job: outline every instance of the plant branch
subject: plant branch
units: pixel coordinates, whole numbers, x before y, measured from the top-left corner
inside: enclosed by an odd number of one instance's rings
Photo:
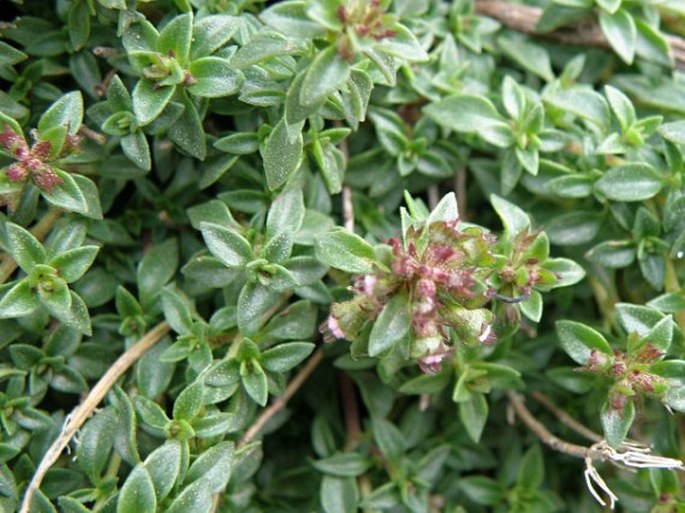
[[[249,428],[238,444],[238,448],[242,448],[253,440],[259,432],[273,416],[279,412],[286,406],[288,402],[304,383],[321,361],[323,357],[323,348],[319,347],[310,357],[303,367],[299,371],[295,377],[291,380],[283,394],[275,399],[269,407],[265,409]]]
[[[604,458],[601,452],[594,451],[590,448],[565,441],[553,434],[539,421],[535,418],[525,405],[523,397],[515,392],[509,391],[507,394],[509,401],[520,420],[545,444],[551,448],[562,453],[576,457],[581,458],[591,457],[592,459],[603,460]]]
[[[30,231],[40,242],[46,237],[61,215],[61,209],[52,206],[39,221],[34,226]],[[0,284],[5,283],[16,269],[18,266],[10,254],[6,254],[0,264]]]
[[[31,513],[31,502],[34,494],[40,487],[42,481],[48,470],[57,460],[64,449],[114,385],[125,372],[152,347],[167,334],[170,328],[164,320],[148,332],[136,343],[123,353],[112,365],[92,389],[84,401],[69,414],[60,433],[43,457],[26,490],[20,511],[20,513]]]
[[[603,440],[603,437],[574,419],[564,411],[554,404],[552,400],[542,393],[538,391],[534,391],[531,395],[535,400],[541,404],[551,412],[565,425],[580,435],[593,442],[599,442]]]
[[[566,454],[584,459],[586,467],[584,474],[587,487],[594,498],[603,506],[607,505],[605,501],[595,488],[596,485],[609,499],[609,506],[613,510],[618,498],[608,486],[594,466],[594,461],[609,461],[623,468],[659,468],[679,470],[685,470],[683,462],[676,459],[652,455],[650,447],[633,441],[625,441],[617,448],[612,447],[602,438],[589,447],[582,446],[565,441],[551,433],[542,423],[538,421],[526,407],[522,396],[512,391],[508,391],[507,396],[516,414],[529,429],[544,443],[553,449]],[[577,421],[571,419],[572,423],[578,427]],[[590,430],[582,426],[590,434]],[[555,411],[560,411],[554,406]],[[565,413],[563,415],[569,418]]]
[[[597,23],[593,22],[575,23],[569,26],[547,33],[542,33],[537,30],[537,25],[542,15],[542,9],[500,0],[474,0],[474,13],[491,17],[497,20],[507,27],[516,31],[565,44],[589,47],[611,48],[610,44]],[[675,62],[675,67],[679,69],[685,69],[685,40],[673,35],[663,34],[670,48]]]

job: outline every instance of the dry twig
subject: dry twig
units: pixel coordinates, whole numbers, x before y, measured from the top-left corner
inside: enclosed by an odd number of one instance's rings
[[[589,47],[610,48],[610,44],[597,23],[589,22],[576,23],[548,33],[542,33],[537,30],[537,25],[542,15],[542,9],[500,0],[476,0],[474,4],[474,11],[478,14],[488,16],[497,20],[505,26],[516,31],[565,44]],[[676,68],[685,70],[685,40],[679,37],[666,34],[665,38],[671,49]]]
[[[38,490],[45,475],[50,468],[57,460],[64,449],[118,380],[136,361],[168,333],[170,327],[164,320],[147,333],[117,359],[92,389],[84,401],[67,416],[61,432],[45,454],[26,490],[20,511],[20,513],[31,513],[31,503],[34,493]]]

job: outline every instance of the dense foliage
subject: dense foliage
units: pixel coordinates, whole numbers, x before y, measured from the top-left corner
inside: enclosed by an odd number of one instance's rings
[[[0,282],[0,511],[51,512],[359,512],[600,511],[603,503],[630,512],[685,512],[682,496],[685,394],[685,264],[685,77],[676,68],[684,64],[685,7],[679,0],[542,0],[530,5],[483,0],[149,0],[24,0],[3,8],[0,30]]]

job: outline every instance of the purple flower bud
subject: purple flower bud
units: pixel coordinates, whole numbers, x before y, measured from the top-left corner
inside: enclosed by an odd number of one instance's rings
[[[327,329],[332,335],[338,339],[342,339],[345,338],[345,334],[340,327],[337,319],[331,315],[329,315],[327,321]]]

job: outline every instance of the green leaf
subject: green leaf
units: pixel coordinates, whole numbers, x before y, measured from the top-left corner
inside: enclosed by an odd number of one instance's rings
[[[685,120],[681,120],[663,124],[658,128],[658,131],[664,138],[677,144],[685,144]]]
[[[308,39],[325,35],[326,29],[318,23],[310,19],[307,14],[307,3],[300,0],[292,0],[274,4],[262,12],[260,16],[261,21],[288,36],[292,36],[298,39]]]
[[[547,260],[542,267],[556,275],[557,279],[552,288],[564,287],[572,285],[582,280],[585,276],[585,270],[578,264],[570,259],[562,258],[553,258]]]
[[[660,64],[669,68],[674,67],[674,62],[673,53],[669,44],[663,33],[640,18],[633,18],[637,29],[636,50],[636,54],[644,59]]]
[[[655,196],[662,188],[664,184],[663,177],[649,164],[642,162],[632,162],[613,167],[602,176],[595,184],[595,189],[611,200],[618,201],[641,201]]]
[[[435,374],[422,374],[403,383],[399,389],[400,392],[406,394],[434,394],[444,389],[450,382],[452,374],[446,370]]]
[[[133,470],[124,483],[119,494],[117,505],[117,513],[138,513],[144,511],[155,511],[157,507],[157,501],[154,486],[150,475],[143,465],[139,464]]]
[[[303,106],[311,106],[319,104],[340,88],[341,88],[350,75],[350,64],[339,56],[336,46],[330,46],[318,54],[308,68],[303,81],[300,92],[300,101]]]
[[[610,106],[619,121],[622,131],[624,132],[634,124],[636,120],[635,110],[629,98],[619,90],[606,84],[605,89],[605,96],[606,96]]]
[[[610,400],[606,401],[603,406],[600,414],[600,418],[606,440],[611,447],[618,447],[624,440],[635,418],[635,409],[632,399],[623,396],[622,398],[625,402],[622,408],[616,409],[612,406]]]
[[[605,11],[600,11],[599,16],[599,23],[605,36],[614,50],[625,63],[632,64],[635,55],[637,36],[637,30],[633,16],[624,9],[620,9],[611,15]]]
[[[203,16],[203,17],[195,22],[192,33],[192,38],[190,55],[192,60],[208,55],[225,45],[239,29],[241,25],[241,21],[238,17],[222,14]]]
[[[189,421],[193,419],[198,415],[204,404],[204,385],[200,382],[194,382],[183,390],[174,403],[173,410],[173,416],[174,420],[184,420]]]
[[[460,132],[476,132],[488,126],[504,120],[493,105],[486,97],[471,95],[453,95],[431,104],[423,108],[425,114],[443,127]]]
[[[242,73],[234,69],[227,59],[215,57],[206,57],[196,60],[191,63],[189,70],[192,76],[197,82],[190,85],[187,89],[192,95],[211,98],[227,96],[234,94],[238,91],[244,79],[244,77]]]
[[[307,342],[291,342],[289,343],[282,343],[263,352],[261,358],[260,363],[265,370],[273,372],[285,372],[296,366],[308,357],[314,349],[315,345]]]
[[[664,314],[647,306],[624,303],[618,303],[615,305],[617,318],[627,333],[635,332],[641,337],[645,336],[660,321],[664,318]]]
[[[554,90],[552,89],[543,96],[544,101],[560,109],[577,115],[603,128],[610,126],[610,116],[608,104],[604,98],[598,93],[591,89],[578,86],[573,88],[561,90]]]
[[[219,493],[225,488],[230,478],[232,469],[234,462],[234,443],[225,441],[220,442],[203,452],[193,463],[188,470],[184,482],[187,484],[197,481],[201,481],[211,489],[213,493]]]
[[[257,151],[259,147],[259,139],[257,134],[253,132],[237,132],[221,138],[213,142],[213,146],[218,149],[225,152],[237,155],[245,155],[253,153]]]
[[[263,317],[266,313],[276,302],[279,296],[279,292],[268,288],[259,283],[248,282],[242,289],[238,298],[238,312],[237,317],[238,321],[238,325],[243,334],[250,334],[255,332],[260,328],[264,321]]]
[[[610,345],[600,333],[590,327],[578,322],[563,320],[556,322],[556,330],[563,348],[571,358],[581,365],[585,365],[591,357],[592,351],[596,350],[610,357],[614,356]]]
[[[520,66],[548,82],[554,81],[554,74],[552,70],[550,58],[548,52],[542,47],[525,39],[506,36],[502,36],[498,38],[498,45],[502,53],[514,61]]]
[[[79,248],[75,248],[64,252],[51,259],[47,264],[58,271],[60,277],[68,283],[71,283],[79,279],[90,267],[98,254],[99,246],[83,246]]]
[[[175,275],[178,265],[179,256],[178,251],[178,244],[177,239],[173,238],[155,245],[145,253],[138,267],[136,277],[142,304],[147,304],[157,298],[160,293],[163,286]]]
[[[294,233],[289,231],[282,231],[270,239],[262,248],[259,254],[259,257],[267,260],[268,262],[276,264],[282,264],[290,255],[292,250]]]
[[[127,158],[129,158],[135,165],[141,169],[150,171],[151,167],[151,160],[149,144],[145,135],[142,131],[135,131],[134,133],[121,137],[120,144],[122,149]]]
[[[14,223],[7,223],[6,228],[6,239],[9,252],[14,260],[21,268],[25,273],[30,273],[37,264],[44,264],[46,260],[46,253],[41,243],[26,229]]]
[[[674,410],[680,412],[685,412],[685,387],[681,386],[682,387],[671,386],[667,391],[662,399],[665,405]]]
[[[545,226],[545,231],[549,237],[550,242],[557,245],[564,245],[568,246],[585,244],[593,240],[599,232],[602,225],[603,217],[594,212],[581,211],[575,211],[567,212],[551,219]]]
[[[163,111],[173,96],[175,91],[175,86],[158,86],[154,83],[146,79],[140,78],[132,93],[132,97],[133,109],[139,125],[146,125],[156,119]]]
[[[368,273],[372,271],[375,258],[373,247],[357,235],[345,230],[340,229],[323,234],[316,242],[316,250],[317,258],[326,264],[344,271],[357,274]]]
[[[269,189],[274,190],[282,186],[299,167],[303,152],[303,141],[302,134],[298,133],[294,138],[290,138],[285,120],[281,119],[276,125],[266,141],[263,153],[264,169]]]
[[[79,466],[94,483],[99,483],[102,472],[107,464],[114,440],[116,421],[114,414],[111,408],[107,408],[95,414],[84,426],[80,431],[79,442],[76,451],[76,460]]]
[[[355,477],[363,474],[368,470],[371,465],[371,461],[357,452],[349,452],[345,453],[337,453],[324,459],[311,461],[312,466],[321,472],[332,476],[341,477]]]
[[[68,19],[68,28],[70,41],[73,49],[77,51],[83,48],[87,42],[90,36],[90,16],[88,4],[84,1],[74,2],[69,10]]]
[[[323,509],[325,513],[354,513],[358,511],[357,505],[359,500],[359,493],[356,480],[351,477],[338,477],[325,475],[321,482],[320,496]]]
[[[427,53],[412,31],[402,24],[396,23],[388,27],[394,34],[390,37],[382,39],[379,44],[374,47],[381,52],[405,61],[416,62],[423,62],[427,61],[429,57]]]
[[[370,334],[368,350],[370,356],[377,356],[391,348],[400,342],[408,334],[411,322],[410,310],[407,297],[403,294],[399,293],[394,296],[383,308],[375,322]]]
[[[246,392],[256,403],[262,407],[266,405],[268,398],[268,384],[266,374],[258,362],[254,360],[249,360],[241,364],[241,379]]]
[[[529,490],[534,490],[540,487],[543,483],[545,475],[544,467],[543,454],[540,445],[536,443],[528,449],[521,459],[517,481],[517,488],[521,488]]]
[[[193,324],[191,310],[187,300],[173,289],[169,287],[164,287],[161,292],[163,310],[165,318],[173,330],[177,333],[182,334],[186,334],[191,331]]]
[[[254,258],[250,245],[246,239],[236,232],[213,223],[203,222],[200,225],[201,232],[209,250],[227,266],[231,268],[241,267]]]
[[[181,491],[169,506],[165,513],[205,513],[212,510],[212,501],[213,493],[208,483],[201,481],[195,481]]]
[[[187,13],[175,17],[166,24],[159,33],[159,37],[157,43],[157,48],[160,54],[173,56],[183,66],[188,60],[193,33],[192,28],[193,17],[191,13]]]
[[[490,200],[495,210],[502,221],[505,229],[509,236],[513,237],[522,232],[530,227],[531,223],[529,216],[520,208],[504,199],[496,195],[492,194]]]
[[[403,457],[407,447],[407,442],[399,428],[389,421],[379,417],[374,417],[372,420],[373,435],[380,451],[390,462],[397,463]]]
[[[640,342],[640,346],[644,344],[649,343],[662,353],[668,352],[673,338],[674,330],[674,323],[672,315],[668,315],[656,323],[650,331],[641,337]]]
[[[44,132],[51,128],[61,126],[66,126],[71,135],[75,135],[81,127],[84,112],[83,99],[80,91],[76,91],[65,94],[58,99],[44,112],[39,121],[37,127],[39,132]]]
[[[464,492],[467,497],[477,504],[494,506],[500,503],[505,495],[505,491],[500,483],[494,479],[483,476],[468,476],[459,480],[458,485]]]
[[[184,108],[180,115],[171,125],[168,130],[169,138],[182,150],[192,156],[200,160],[204,160],[207,152],[205,131],[199,114],[195,104],[186,94],[182,94],[181,99]]]
[[[180,473],[182,454],[181,444],[178,440],[170,439],[156,449],[145,459],[144,466],[148,472],[153,483],[156,494],[157,500],[159,503],[166,498],[171,491]]]
[[[276,32],[268,30],[263,30],[258,33],[249,41],[239,49],[231,59],[231,65],[237,68],[243,69],[270,59],[281,56],[301,53],[306,50],[306,45],[300,39],[288,38]]]
[[[529,298],[521,303],[520,307],[521,309],[521,313],[534,322],[540,322],[543,311],[543,303],[542,296],[537,290],[532,290]]]
[[[475,443],[479,442],[488,417],[489,409],[487,401],[484,394],[480,393],[473,393],[470,399],[467,401],[458,402],[458,406],[460,419],[466,429],[468,435]]]
[[[301,188],[294,188],[282,193],[274,199],[268,213],[266,223],[266,235],[269,240],[277,234],[284,232],[289,232],[294,235],[300,228],[304,219],[305,209]]]
[[[635,260],[636,254],[635,244],[631,240],[621,241],[615,241],[609,240],[599,243],[587,252],[586,257],[593,262],[608,268],[624,268],[631,264]]]

